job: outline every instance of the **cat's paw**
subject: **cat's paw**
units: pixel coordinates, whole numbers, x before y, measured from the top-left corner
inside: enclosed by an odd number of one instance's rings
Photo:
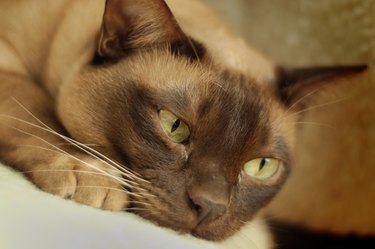
[[[76,159],[66,156],[60,156],[50,164],[39,166],[29,173],[31,180],[42,190],[90,206],[107,210],[117,211],[124,210],[128,203],[128,197],[124,189],[121,185],[121,178],[119,172],[113,169],[101,162],[85,156]]]

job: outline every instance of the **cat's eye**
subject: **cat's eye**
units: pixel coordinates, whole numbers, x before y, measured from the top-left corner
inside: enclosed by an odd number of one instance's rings
[[[277,171],[279,167],[280,163],[280,161],[276,159],[268,158],[259,158],[247,162],[244,166],[244,170],[246,174],[250,176],[261,180],[265,180],[273,176]]]
[[[190,132],[189,128],[186,123],[185,123],[177,117],[177,116],[170,112],[165,110],[160,110],[159,115],[161,127],[165,133],[173,142],[178,143],[182,143],[187,140],[190,134]]]

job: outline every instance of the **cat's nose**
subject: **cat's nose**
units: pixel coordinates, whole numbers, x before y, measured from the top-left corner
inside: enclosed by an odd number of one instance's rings
[[[227,209],[227,204],[220,200],[207,195],[200,195],[191,197],[194,207],[197,213],[198,223],[199,224],[208,222],[216,219],[225,214],[225,213]]]
[[[198,224],[203,224],[208,223],[219,218],[225,214],[229,208],[229,202],[231,194],[231,189],[221,163],[211,158],[199,158],[199,160],[192,158],[190,160],[188,175],[187,193],[193,205],[197,215],[197,220]]]

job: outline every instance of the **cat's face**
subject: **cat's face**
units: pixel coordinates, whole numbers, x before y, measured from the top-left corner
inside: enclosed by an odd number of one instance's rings
[[[127,59],[114,64],[103,66],[91,66],[70,88],[69,98],[66,102],[64,124],[73,136],[83,142],[99,144],[104,147],[105,153],[117,158],[128,167],[141,175],[148,183],[142,183],[142,189],[136,186],[128,188],[134,193],[138,193],[141,197],[130,196],[131,208],[140,208],[136,213],[161,225],[180,231],[191,232],[208,239],[221,239],[231,234],[269,202],[278,191],[285,180],[289,170],[293,120],[287,116],[283,108],[270,89],[263,87],[252,79],[235,72],[230,72],[211,63],[208,55],[204,55],[199,61],[183,56],[177,56],[165,49],[131,54]],[[269,158],[268,162],[256,159]]]
[[[153,30],[145,29],[148,19],[137,20],[137,14],[127,13],[126,4],[137,5],[133,10],[143,10],[145,1],[107,1],[103,29],[98,51],[102,63],[86,67],[75,80],[65,85],[61,92],[58,108],[60,119],[72,137],[84,143],[99,145],[98,150],[116,160],[141,176],[145,181],[134,180],[127,189],[133,193],[129,198],[130,209],[136,213],[159,224],[179,231],[191,233],[207,239],[219,240],[231,235],[268,203],[284,183],[290,170],[294,133],[295,115],[290,115],[287,104],[282,104],[282,98],[290,99],[290,88],[284,82],[278,85],[267,82],[256,82],[253,78],[217,65],[203,46],[196,44],[196,49],[191,49],[192,44],[180,30],[163,1],[155,0],[156,15],[149,19],[166,18],[152,26]],[[142,22],[135,25],[118,25],[120,19]],[[160,16],[160,9],[167,12]],[[112,18],[116,19],[115,24],[111,23]]]

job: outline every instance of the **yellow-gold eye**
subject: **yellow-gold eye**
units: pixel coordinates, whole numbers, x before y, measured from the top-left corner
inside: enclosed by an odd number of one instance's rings
[[[244,166],[244,170],[246,174],[250,176],[258,179],[263,180],[267,179],[273,176],[277,171],[279,167],[280,163],[280,161],[276,159],[268,158],[259,158],[247,162]]]
[[[160,110],[159,114],[160,122],[162,128],[165,133],[173,142],[177,143],[181,143],[183,142],[189,137],[190,133],[189,127],[175,115],[172,113],[168,111],[164,110]]]

